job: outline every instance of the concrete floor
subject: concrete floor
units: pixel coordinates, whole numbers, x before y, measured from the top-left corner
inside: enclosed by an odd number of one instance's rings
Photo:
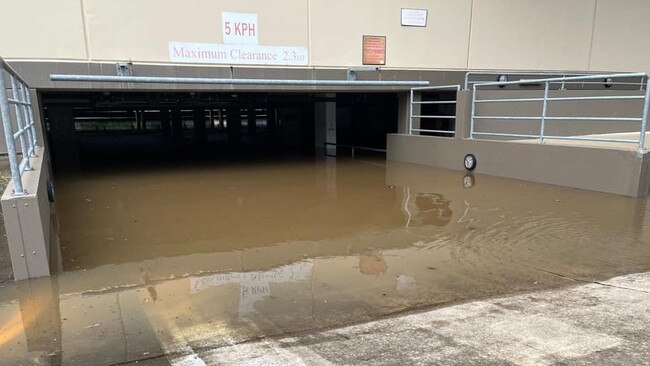
[[[194,350],[190,348],[162,357],[139,361],[138,365],[376,365],[650,365],[650,272],[617,277],[603,282],[583,283],[574,287],[477,301],[340,328],[295,336],[270,338],[218,348]]]

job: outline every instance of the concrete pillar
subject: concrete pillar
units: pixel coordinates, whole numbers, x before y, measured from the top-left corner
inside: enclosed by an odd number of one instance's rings
[[[251,134],[255,134],[257,130],[256,121],[256,117],[255,108],[253,107],[249,107],[247,113],[248,111],[247,115],[248,127],[247,125],[248,130]]]
[[[462,90],[457,93],[456,116],[456,131],[455,138],[460,139],[466,139],[470,137],[471,119],[472,95],[472,90]]]
[[[229,143],[237,143],[241,142],[241,130],[242,126],[241,119],[241,113],[239,107],[231,107],[226,110],[227,125],[226,129]]]
[[[140,119],[141,127],[142,131],[146,131],[147,130],[146,123],[146,114],[144,110],[141,110],[140,113]]]
[[[409,126],[410,102],[410,93],[400,93],[398,96],[398,133],[403,134],[407,134]]]
[[[267,107],[266,113],[267,117],[267,127],[273,134],[277,129],[278,125],[277,120],[277,112],[275,108],[273,107]]]
[[[160,116],[161,132],[163,137],[170,137],[171,135],[170,131],[171,127],[170,117],[170,113],[168,109],[161,109],[160,112]]]
[[[201,108],[197,108],[193,110],[193,113],[194,137],[197,143],[205,143],[207,140],[207,134],[205,120],[205,110]]]
[[[180,109],[178,108],[173,108],[171,114],[172,132],[172,136],[174,140],[180,140],[182,137],[182,131],[183,127],[182,122],[182,113]]]
[[[322,151],[327,155],[336,155],[336,146],[331,145],[325,146],[324,142],[332,143],[336,143],[336,103],[334,100],[337,94],[331,93],[321,95],[321,96],[330,100],[326,101],[317,101],[314,108],[315,114],[315,145],[316,151]]]

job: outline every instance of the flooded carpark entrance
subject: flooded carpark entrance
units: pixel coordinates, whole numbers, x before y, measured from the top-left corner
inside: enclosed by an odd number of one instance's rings
[[[325,155],[351,156],[350,146],[355,146],[357,156],[383,158],[387,134],[397,130],[397,96],[393,94],[239,94],[176,93],[162,94],[97,93],[80,95],[43,95],[43,102],[57,187],[57,213],[64,270],[89,269],[99,265],[201,252],[228,250],[294,240],[307,240],[333,235],[349,226],[343,216],[331,213],[330,226],[301,214],[304,210],[315,209],[325,205],[319,195],[309,196],[323,184],[314,174],[314,170],[328,172],[334,162],[325,160]],[[330,120],[325,124],[320,122],[319,104],[335,106]],[[357,221],[366,215],[355,214]]]
[[[173,101],[203,97],[198,95],[97,94],[89,95],[42,95],[56,180],[56,208],[64,272],[55,277],[14,283],[0,289],[1,351],[10,364],[37,359],[44,364],[109,365],[152,359],[164,364],[179,364],[200,358],[207,364],[219,363],[219,347],[253,339],[360,322],[395,313],[473,299],[605,279],[616,275],[649,270],[650,254],[646,201],[638,199],[388,161],[374,152],[351,156],[342,146],[332,158],[322,142],[379,148],[384,135],[397,125],[395,94],[285,95],[269,105],[260,102],[280,95],[264,95],[249,106],[233,102],[234,95],[218,95],[226,105],[206,108],[206,104],[168,108],[170,127],[167,133],[160,105],[127,103],[131,98],[163,97]],[[335,103],[335,142],[319,122],[318,113]],[[240,131],[228,133],[229,111]],[[73,126],[56,130],[64,115]],[[206,126],[196,129],[195,120],[204,118]],[[301,129],[285,131],[294,120]],[[255,128],[247,123],[252,112],[255,116]],[[82,105],[95,97],[94,108]],[[237,95],[237,101],[254,95]],[[380,130],[383,115],[387,127]]]

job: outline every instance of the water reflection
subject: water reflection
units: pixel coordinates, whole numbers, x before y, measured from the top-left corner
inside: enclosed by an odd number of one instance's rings
[[[449,207],[450,201],[445,199],[443,195],[438,193],[412,193],[410,187],[405,187],[404,211],[406,214],[406,227],[426,225],[445,226],[451,221],[453,213]]]
[[[62,218],[68,271],[55,278],[0,286],[0,352],[3,364],[108,365],[164,355],[179,357],[258,337],[359,322],[408,309],[524,291],[574,284],[574,280],[596,280],[650,269],[650,240],[647,201],[484,176],[471,190],[462,186],[463,173],[403,164],[378,165],[355,162],[304,165],[267,167],[254,174],[250,171],[198,172],[197,182],[188,182],[172,171],[166,180],[161,176],[112,177],[107,188],[100,182],[79,182],[73,185],[92,201],[76,202],[77,198],[68,190],[68,214],[88,218],[83,226]],[[163,209],[190,199],[193,208],[180,207],[178,213]],[[159,204],[151,197],[138,197],[152,191],[162,195]],[[136,192],[131,194],[123,184],[138,181]],[[191,193],[208,188],[218,190],[209,196]],[[171,193],[181,187],[186,194],[183,200]],[[195,209],[208,217],[189,215]]]
[[[387,269],[387,265],[383,257],[382,251],[374,250],[368,253],[362,254],[359,257],[359,268],[361,274],[377,276],[385,273]]]
[[[201,292],[209,288],[232,284],[238,285],[240,289],[240,297],[238,309],[238,319],[243,320],[255,312],[254,304],[270,296],[271,296],[271,284],[276,283],[286,283],[306,280],[311,274],[313,266],[313,262],[308,260],[295,263],[273,269],[269,271],[243,272],[239,272],[220,274],[216,274],[190,279],[190,291],[192,294]]]

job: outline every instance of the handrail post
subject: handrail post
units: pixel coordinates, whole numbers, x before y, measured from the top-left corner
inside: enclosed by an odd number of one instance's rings
[[[644,151],[645,147],[645,137],[648,119],[650,104],[650,83],[646,83],[646,89],[641,126],[639,140],[639,149]]]
[[[549,82],[546,82],[545,85],[543,101],[541,120],[540,129],[540,143],[543,143],[544,139],[545,125],[547,110],[548,99],[549,91]]]
[[[17,161],[17,157],[15,145],[15,141],[13,137],[13,130],[11,120],[11,114],[9,108],[8,98],[5,87],[5,76],[4,78],[5,70],[0,66],[0,115],[2,120],[8,156],[14,189],[14,195],[22,195],[25,193],[23,188],[19,166]]]
[[[470,136],[469,134],[470,139],[474,139],[475,117],[476,101],[477,91],[476,84],[473,84],[472,88],[472,98],[471,102],[472,104],[471,108],[470,129]]]
[[[413,112],[414,92],[412,88],[410,91],[409,110],[409,123],[408,134],[411,135],[412,135],[412,128],[413,116]]]
[[[31,115],[31,103],[29,103],[26,97],[27,86],[21,83],[19,85],[19,94],[20,100],[23,104],[21,105],[23,110],[24,122],[25,133],[27,134],[27,138],[29,147],[29,152],[28,156],[33,157],[35,153],[36,149],[36,140],[33,134],[33,119]]]

